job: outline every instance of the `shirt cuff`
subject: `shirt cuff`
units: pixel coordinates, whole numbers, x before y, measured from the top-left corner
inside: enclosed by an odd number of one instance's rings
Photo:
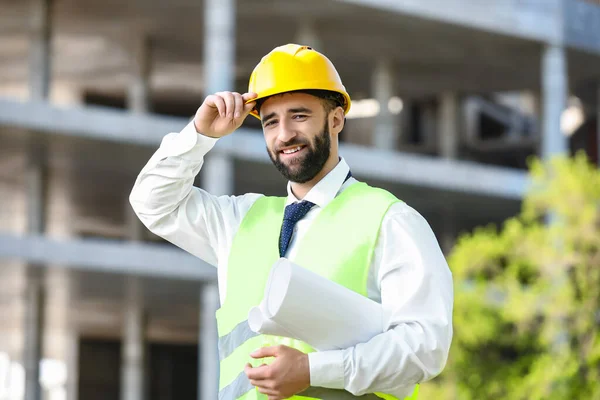
[[[163,140],[161,146],[164,150],[164,156],[179,156],[184,159],[192,161],[197,160],[201,160],[214,146],[218,140],[218,138],[212,138],[201,134],[197,132],[194,124],[193,119],[177,134],[167,135]]]
[[[316,387],[321,387],[333,389],[344,389],[345,383],[344,370],[343,351],[339,350],[331,350],[333,351],[314,352],[308,353],[310,374],[310,385]]]

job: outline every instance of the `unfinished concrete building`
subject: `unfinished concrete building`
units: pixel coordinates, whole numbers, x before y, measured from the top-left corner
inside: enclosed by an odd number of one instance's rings
[[[342,137],[341,151],[358,179],[387,188],[421,212],[430,222],[444,250],[449,251],[457,235],[481,224],[500,223],[517,212],[527,185],[526,158],[534,154],[545,158],[584,149],[597,163],[600,83],[600,5],[594,1],[572,0],[289,0],[102,0],[0,0],[0,365],[0,399],[120,399],[125,400],[216,399],[218,369],[214,312],[218,305],[215,268],[150,234],[133,215],[127,199],[137,174],[167,133],[182,130],[206,95],[219,90],[245,91],[252,67],[273,47],[290,42],[308,44],[330,56],[355,102]],[[195,183],[215,194],[238,194],[250,191],[284,195],[286,184],[269,162],[259,125],[250,118],[241,130],[217,143]]]

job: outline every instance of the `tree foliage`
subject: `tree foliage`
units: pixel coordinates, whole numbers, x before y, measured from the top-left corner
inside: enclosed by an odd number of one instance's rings
[[[479,400],[486,399],[600,399],[600,172],[582,153],[572,158],[556,158],[547,164],[535,159],[529,164],[530,187],[524,199],[520,214],[506,221],[499,230],[493,226],[481,227],[460,237],[448,260],[455,280],[454,337],[448,364],[440,377],[422,387],[423,398]]]

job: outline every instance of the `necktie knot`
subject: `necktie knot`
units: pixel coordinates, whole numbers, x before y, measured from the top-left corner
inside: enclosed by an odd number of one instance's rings
[[[302,202],[290,204],[291,205],[286,206],[284,214],[284,220],[288,220],[296,222],[303,218],[314,205],[314,203],[307,201],[302,201]]]
[[[280,235],[280,242],[279,244],[280,256],[283,257],[286,251],[293,233],[294,226],[298,221],[304,217],[315,204],[308,201],[303,201],[298,203],[294,203],[286,206],[284,213],[284,217]]]

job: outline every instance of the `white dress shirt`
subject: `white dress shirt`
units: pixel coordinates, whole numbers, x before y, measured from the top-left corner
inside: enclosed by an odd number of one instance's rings
[[[310,353],[309,358],[311,386],[344,389],[358,396],[366,393],[383,392],[402,398],[410,394],[416,383],[428,380],[439,374],[445,366],[452,337],[453,286],[451,273],[432,230],[424,218],[407,204],[400,202],[390,207],[383,220],[368,279],[368,296],[381,304],[389,315],[388,330],[367,342],[348,349]],[[233,238],[249,208],[262,194],[251,193],[238,196],[214,196],[192,185],[203,164],[204,158],[218,140],[197,133],[192,122],[180,132],[166,135],[159,148],[139,174],[130,196],[130,203],[140,219],[150,231],[218,268],[218,282],[221,305],[226,294],[228,258]],[[352,177],[344,183],[349,168],[343,157],[336,167],[309,191],[304,199],[316,204],[306,216],[297,223],[286,256],[292,259],[298,243],[321,210],[338,194],[357,181]],[[287,204],[298,201],[287,184]]]

